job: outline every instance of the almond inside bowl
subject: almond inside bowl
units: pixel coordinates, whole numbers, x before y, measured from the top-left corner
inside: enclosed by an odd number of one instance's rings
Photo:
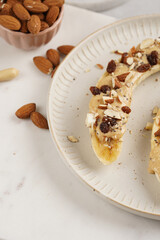
[[[64,12],[64,5],[60,8],[60,12],[59,15],[57,19],[53,24],[53,25],[42,31],[36,34],[29,33],[25,33],[18,31],[14,31],[7,28],[1,25],[0,26],[0,37],[1,37],[9,44],[21,49],[26,50],[30,50],[35,49],[45,44],[46,44],[55,36],[59,29],[61,24]],[[5,15],[0,15],[0,16],[4,16]]]

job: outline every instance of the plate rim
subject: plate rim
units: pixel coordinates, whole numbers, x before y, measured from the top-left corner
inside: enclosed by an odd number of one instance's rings
[[[53,130],[50,118],[50,102],[51,90],[54,83],[54,79],[57,76],[59,67],[63,63],[69,58],[71,54],[74,54],[74,52],[82,44],[88,39],[104,29],[106,29],[118,24],[127,22],[127,21],[145,18],[149,18],[158,17],[160,18],[160,14],[142,14],[144,15],[140,15],[126,18],[118,20],[112,23],[106,25],[100,28],[88,35],[80,41],[78,43],[73,50],[71,50],[69,54],[63,59],[61,63],[58,67],[56,73],[55,73],[49,88],[46,107],[47,112],[47,116],[50,134],[56,148],[58,152],[66,166],[70,169],[75,176],[79,179],[91,190],[96,193],[113,205],[126,211],[139,216],[153,219],[158,220],[160,220],[160,214],[153,213],[137,209],[133,207],[130,207],[117,201],[113,199],[108,196],[106,196],[101,192],[96,189],[85,180],[75,171],[70,163],[69,163],[57,141],[55,135],[54,130]]]

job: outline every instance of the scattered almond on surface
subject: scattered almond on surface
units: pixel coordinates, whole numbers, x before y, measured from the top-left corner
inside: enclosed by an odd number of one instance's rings
[[[38,69],[42,72],[46,74],[51,74],[53,70],[53,66],[51,62],[47,59],[41,56],[36,56],[38,57],[34,57],[33,60],[34,63]]]
[[[25,105],[24,105],[20,108],[17,110],[15,114],[18,118],[23,119],[29,118],[32,112],[35,112],[36,108],[36,104],[34,103],[30,103]]]
[[[48,51],[47,49],[46,55],[48,59],[52,62],[55,67],[58,65],[59,65],[60,61],[60,56],[58,52],[54,49],[49,49]]]
[[[0,82],[7,81],[14,79],[19,73],[19,70],[18,70],[14,68],[8,68],[10,69],[5,69],[0,71]]]
[[[79,142],[79,141],[76,137],[72,136],[67,136],[67,138],[70,142],[75,143]]]
[[[71,45],[63,45],[61,46],[60,46],[57,48],[60,53],[66,55],[75,47]]]
[[[48,129],[48,123],[46,119],[43,115],[38,112],[32,112],[30,116],[30,118],[35,125],[40,128],[47,129]]]

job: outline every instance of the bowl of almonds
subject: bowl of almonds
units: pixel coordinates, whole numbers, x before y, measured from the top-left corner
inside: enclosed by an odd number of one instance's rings
[[[64,0],[0,0],[0,37],[4,38],[8,43],[18,48],[25,50],[31,50],[39,47],[47,43],[55,36],[59,29],[62,21],[64,10]]]

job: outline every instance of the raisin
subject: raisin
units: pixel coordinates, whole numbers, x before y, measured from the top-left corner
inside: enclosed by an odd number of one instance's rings
[[[115,118],[107,117],[103,117],[102,122],[108,122],[106,123],[110,126],[115,126],[117,124],[117,120]]]
[[[114,72],[116,69],[116,64],[114,60],[111,60],[108,64],[107,68],[107,72],[110,73]]]
[[[100,124],[100,128],[101,132],[106,133],[110,132],[109,131],[109,126],[107,122],[103,122]]]
[[[108,90],[109,92],[111,89],[108,85],[104,85],[100,87],[100,91],[106,94]]]
[[[137,69],[138,72],[145,72],[150,69],[150,64],[141,64]]]
[[[99,95],[100,93],[100,92],[99,88],[95,87],[96,86],[92,86],[91,85],[90,90],[93,95]]]
[[[128,106],[124,106],[121,108],[124,113],[128,114],[132,111],[131,110]]]
[[[152,66],[157,64],[158,62],[158,52],[156,51],[152,51],[150,55],[147,56],[147,59],[150,65]]]

